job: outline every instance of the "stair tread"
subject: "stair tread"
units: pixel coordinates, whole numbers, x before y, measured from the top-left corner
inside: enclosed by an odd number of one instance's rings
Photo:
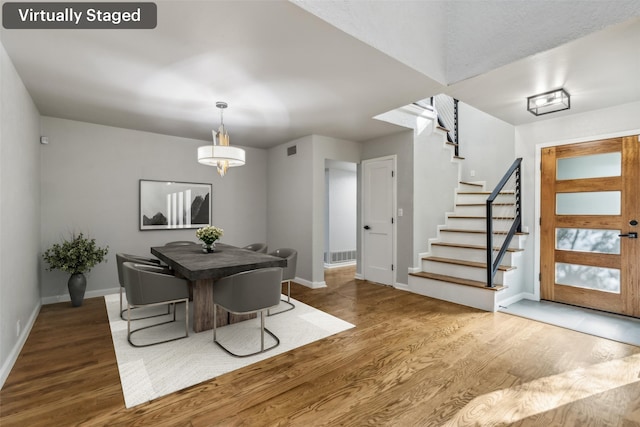
[[[487,216],[462,215],[454,214],[450,214],[446,217],[450,218],[465,219],[485,219],[486,221]],[[516,218],[512,217],[495,217],[495,216],[491,219],[498,220],[512,220]]]
[[[413,276],[436,280],[440,281],[453,283],[462,285],[475,287],[492,291],[497,291],[508,288],[502,285],[496,285],[493,287],[487,287],[485,282],[478,281],[466,279],[451,276],[425,272],[409,273]]]
[[[442,126],[437,125],[439,126],[436,126],[436,128],[448,133],[449,131],[450,133],[449,129],[446,128]]]
[[[474,186],[476,186],[482,188],[485,186],[482,184],[472,182],[460,181],[459,184]]]
[[[480,250],[486,251],[486,246],[476,245],[463,244],[443,242],[434,242],[430,245],[453,247]],[[512,248],[507,248],[506,251],[509,252],[521,252],[525,249]],[[500,247],[495,247],[494,250],[500,250]]]
[[[466,266],[485,269],[487,268],[487,264],[480,262],[470,261],[448,258],[429,256],[421,258],[422,260],[439,262],[444,263]],[[510,271],[518,268],[513,266],[500,265],[497,270],[504,271]]]
[[[484,203],[457,203],[456,206],[481,206],[486,207],[486,202]],[[515,205],[515,203],[492,203],[493,206],[511,206]],[[467,193],[470,194],[481,194],[479,193]]]
[[[463,232],[481,234],[486,234],[485,230],[460,229],[445,228],[440,229],[441,232]],[[493,234],[498,234],[502,235],[504,234],[508,234],[508,231],[494,231]],[[527,235],[530,233],[526,232],[518,232],[514,234],[517,235]]]
[[[473,195],[482,194],[490,195],[493,193],[490,191],[468,192],[462,191],[460,191],[456,194],[462,194]],[[497,194],[510,195],[514,195],[516,191],[510,190],[508,191],[502,191]]]

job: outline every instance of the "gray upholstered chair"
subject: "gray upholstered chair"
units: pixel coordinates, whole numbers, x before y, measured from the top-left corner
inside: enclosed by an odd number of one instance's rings
[[[267,351],[279,345],[280,341],[274,334],[265,327],[264,314],[270,308],[276,307],[279,303],[281,292],[282,269],[278,267],[271,267],[238,273],[218,280],[213,285],[214,318],[213,339],[215,343],[228,353],[236,357],[247,357]],[[259,351],[246,354],[235,354],[217,340],[217,310],[219,306],[234,314],[247,314],[260,312],[261,328],[261,346]],[[265,348],[264,337],[265,332],[275,339],[276,344]]]
[[[170,241],[172,242],[168,242],[163,246],[176,246],[193,245],[197,244],[196,242],[192,241]]]
[[[124,278],[124,274],[122,266],[123,262],[133,262],[138,264],[147,265],[158,267],[162,267],[166,270],[165,273],[170,274],[168,267],[163,265],[158,259],[123,253],[116,253],[116,260],[120,290],[120,316],[122,320],[126,320],[123,313],[127,310],[123,306]],[[165,314],[159,314],[161,315],[156,315],[144,317],[140,317],[131,320],[137,320],[160,316]],[[166,314],[170,314],[170,306],[168,305],[168,309]]]
[[[250,250],[256,252],[263,253],[267,253],[267,244],[263,243],[253,243],[242,248],[245,249]]]
[[[189,337],[189,290],[187,281],[164,273],[163,268],[129,262],[124,262],[122,266],[127,300],[127,340],[133,347],[145,347]],[[145,344],[135,344],[132,340],[132,335],[142,330],[174,322],[176,321],[176,307],[174,306],[172,320],[145,326],[131,331],[131,308],[146,306],[152,306],[178,303],[185,303],[185,335],[177,337]]]
[[[283,276],[282,281],[287,283],[287,300],[281,300],[286,303],[291,307],[284,310],[273,313],[269,313],[270,316],[292,310],[295,306],[290,299],[291,280],[295,279],[297,263],[297,252],[295,249],[287,248],[280,248],[270,253],[270,255],[287,259],[287,266],[283,268]]]

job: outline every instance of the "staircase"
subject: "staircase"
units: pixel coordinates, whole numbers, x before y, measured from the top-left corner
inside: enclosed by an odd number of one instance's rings
[[[439,227],[437,238],[430,240],[429,251],[421,260],[421,271],[409,274],[408,286],[410,291],[427,296],[489,311],[497,311],[501,302],[510,297],[509,284],[521,279],[516,270],[522,265],[521,254],[524,248],[526,233],[517,233],[511,242],[494,279],[495,287],[487,287],[486,242],[486,200],[490,195],[481,184],[460,182],[456,192],[455,212],[446,214],[445,225]],[[510,218],[494,218],[494,246],[501,246],[512,221]],[[515,204],[513,192],[504,192],[499,195],[493,206],[508,208]]]

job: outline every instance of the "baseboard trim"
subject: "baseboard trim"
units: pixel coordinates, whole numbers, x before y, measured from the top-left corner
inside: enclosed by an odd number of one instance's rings
[[[526,299],[530,300],[539,301],[539,299],[537,299],[533,293],[522,292],[503,300],[498,301],[498,304],[500,308],[507,307],[512,304],[516,303],[521,300]]]
[[[37,304],[31,314],[27,323],[23,329],[17,342],[9,354],[9,356],[0,369],[0,390],[3,386],[17,360],[24,345],[34,325],[41,308],[41,304]]]
[[[117,288],[104,289],[86,292],[84,298],[91,298],[104,296],[109,295],[120,292],[120,287],[115,287]],[[64,295],[53,296],[41,298],[41,304],[44,305],[52,304],[62,302],[67,302],[71,301],[70,296],[68,294]]]
[[[312,289],[316,289],[328,287],[327,286],[325,281],[316,282],[313,282],[297,277],[291,281],[302,285]]]
[[[400,283],[396,282],[394,286],[394,288],[399,290],[406,291],[410,291],[408,284]]]

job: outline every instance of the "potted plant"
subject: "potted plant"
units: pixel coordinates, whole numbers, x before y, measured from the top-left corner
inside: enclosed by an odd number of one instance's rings
[[[55,243],[43,253],[43,257],[49,266],[47,270],[51,271],[57,269],[71,274],[67,284],[73,307],[77,307],[82,305],[86,288],[86,278],[83,274],[88,272],[96,265],[102,262],[105,258],[108,252],[108,246],[102,248],[97,246],[95,239],[85,238],[82,232],[77,235],[72,235],[71,240],[63,240],[62,244]]]
[[[203,242],[203,251],[209,253],[214,252],[215,242],[217,240],[222,236],[224,232],[223,229],[213,226],[208,226],[201,228],[196,231],[196,237]]]

